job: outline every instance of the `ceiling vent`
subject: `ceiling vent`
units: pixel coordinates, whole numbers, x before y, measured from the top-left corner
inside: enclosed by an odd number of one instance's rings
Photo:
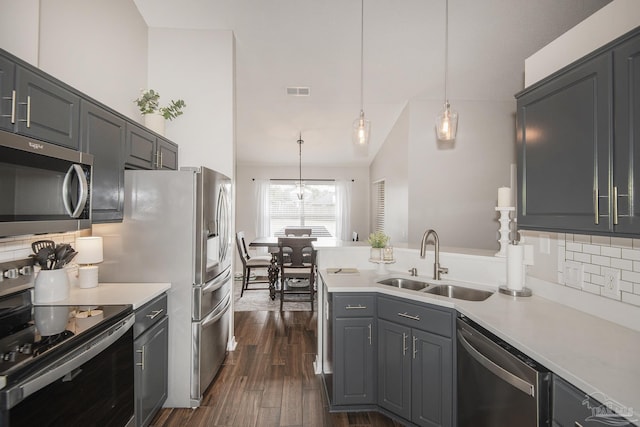
[[[287,87],[286,90],[288,96],[310,96],[310,88],[308,87]]]

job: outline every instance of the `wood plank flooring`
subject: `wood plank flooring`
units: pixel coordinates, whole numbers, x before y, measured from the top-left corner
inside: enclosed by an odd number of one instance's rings
[[[150,424],[155,427],[200,426],[252,426],[261,427],[278,426],[395,427],[403,425],[375,412],[347,413],[329,413],[321,377],[314,374],[313,363],[316,351],[316,314],[311,312],[279,312],[257,311],[253,312],[235,312],[235,333],[238,344],[236,350],[228,354],[224,364],[213,383],[205,393],[201,407],[194,409],[184,408],[162,409]]]

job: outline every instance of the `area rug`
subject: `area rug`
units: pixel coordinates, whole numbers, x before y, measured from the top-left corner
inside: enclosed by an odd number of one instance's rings
[[[240,296],[242,283],[241,277],[234,280],[234,311],[280,311],[280,300],[277,294],[275,300],[271,300],[269,296],[268,283],[259,283],[248,286],[251,288],[266,288],[264,289],[254,289],[246,290],[241,298]],[[308,301],[294,302],[285,301],[283,307],[283,311],[311,311],[311,305]],[[316,310],[318,300],[314,300],[314,310]],[[287,296],[288,299],[294,296]]]

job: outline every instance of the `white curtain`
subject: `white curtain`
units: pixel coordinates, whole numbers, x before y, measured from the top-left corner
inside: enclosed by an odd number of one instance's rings
[[[257,205],[256,214],[255,229],[256,237],[267,237],[271,235],[270,224],[270,207],[269,192],[270,180],[255,180],[255,190],[256,188],[255,198]]]
[[[347,180],[336,180],[336,238],[345,241],[350,241],[352,237],[351,220],[351,204],[352,182]]]

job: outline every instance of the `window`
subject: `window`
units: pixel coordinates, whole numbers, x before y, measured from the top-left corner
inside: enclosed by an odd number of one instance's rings
[[[372,197],[373,205],[373,227],[375,232],[379,231],[384,232],[385,224],[385,180],[380,180],[373,183],[372,188],[373,193]]]
[[[293,180],[288,181],[271,181],[269,188],[270,212],[270,229],[272,235],[287,226],[324,226],[332,236],[336,236],[336,187],[334,181],[303,181],[303,192],[304,196],[302,200],[298,200],[298,182]]]

